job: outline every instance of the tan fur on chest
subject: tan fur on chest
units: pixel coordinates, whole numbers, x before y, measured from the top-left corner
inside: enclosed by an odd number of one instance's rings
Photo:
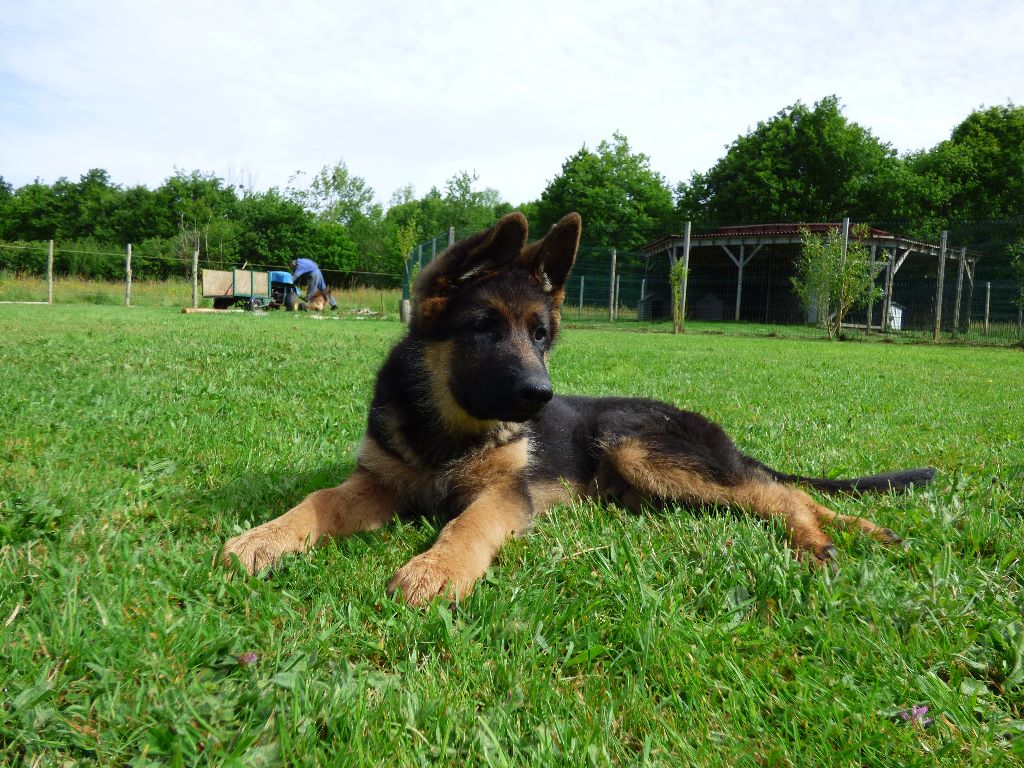
[[[439,472],[413,466],[386,450],[372,437],[366,435],[359,452],[359,465],[377,477],[379,481],[408,502],[424,504],[432,508],[455,492],[463,497],[473,497],[486,490],[499,486],[507,486],[519,481],[529,462],[529,440],[524,436],[509,443],[496,446],[486,446],[471,452],[446,466]]]

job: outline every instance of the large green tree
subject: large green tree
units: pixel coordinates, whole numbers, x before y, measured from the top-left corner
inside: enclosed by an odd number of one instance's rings
[[[325,165],[304,184],[299,185],[305,179],[302,172],[294,174],[286,191],[286,195],[323,220],[349,226],[361,218],[371,216],[375,205],[373,188],[361,177],[351,173],[344,161],[340,160],[333,166]]]
[[[732,142],[723,158],[705,173],[697,173],[677,187],[677,209],[681,218],[712,223],[761,223],[783,221],[835,220],[847,215],[863,219],[892,218],[909,180],[894,150],[864,127],[845,119],[837,96],[828,96],[809,108],[798,101]]]
[[[913,158],[913,165],[918,175],[929,179],[932,187],[941,189],[942,194],[930,202],[948,218],[972,221],[983,221],[1024,216],[1024,108],[1011,105],[997,106],[973,112],[952,131],[950,139]]]
[[[580,213],[583,219],[583,244],[596,246],[607,245],[629,250],[634,249],[664,232],[672,217],[672,193],[663,176],[651,169],[648,155],[632,151],[625,136],[616,131],[611,141],[602,141],[594,151],[584,146],[564,162],[560,173],[551,180],[538,201],[531,206],[534,212],[533,230],[540,235],[567,213],[573,211]]]

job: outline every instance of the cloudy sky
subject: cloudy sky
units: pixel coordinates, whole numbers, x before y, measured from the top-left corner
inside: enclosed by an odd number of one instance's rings
[[[411,183],[419,195],[465,169],[514,204],[536,198],[570,154],[621,131],[672,184],[712,165],[733,139],[797,100],[810,104],[831,93],[839,95],[847,115],[902,152],[934,146],[975,107],[1024,102],[1024,1],[826,2],[701,0],[693,2],[429,2],[253,2],[0,0],[0,174],[13,184],[78,176],[91,167],[106,168],[116,183],[156,186],[177,169],[199,169],[257,189],[286,185],[294,171],[312,172],[341,160],[366,180],[385,204],[395,189]]]

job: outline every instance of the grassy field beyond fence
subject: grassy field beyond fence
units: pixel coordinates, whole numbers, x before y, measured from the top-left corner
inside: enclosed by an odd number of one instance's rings
[[[123,282],[98,280],[78,277],[57,277],[54,282],[54,304],[94,304],[114,306],[124,305],[125,287]],[[141,307],[184,307],[192,305],[192,285],[190,280],[170,279],[166,280],[133,280],[131,294],[131,305]],[[341,309],[368,309],[374,312],[397,316],[401,294],[400,288],[355,287],[336,291],[335,295]],[[47,298],[47,284],[45,278],[0,271],[0,301],[15,302],[45,302]],[[212,299],[199,299],[200,306],[212,307]]]
[[[703,412],[724,425],[746,451],[781,470],[843,476],[931,463],[941,471],[934,487],[904,495],[828,501],[845,514],[864,514],[906,536],[908,549],[888,549],[851,533],[835,532],[839,570],[812,572],[790,557],[779,528],[724,511],[671,511],[634,517],[612,506],[576,503],[538,521],[532,535],[509,545],[466,603],[413,611],[388,599],[383,588],[398,566],[431,543],[440,522],[416,519],[291,558],[268,578],[233,579],[213,562],[226,537],[283,512],[310,491],[339,482],[352,469],[377,366],[404,328],[394,320],[315,319],[305,314],[182,315],[168,308],[0,306],[0,763],[11,765],[475,765],[926,766],[1020,764],[1024,757],[1024,394],[1021,351],[568,329],[550,361],[558,392],[656,397]]]

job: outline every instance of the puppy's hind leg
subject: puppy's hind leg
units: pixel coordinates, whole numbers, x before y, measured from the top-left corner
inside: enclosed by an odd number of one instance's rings
[[[896,546],[904,546],[904,541],[898,534],[891,529],[883,527],[866,518],[839,514],[824,506],[812,501],[815,512],[820,522],[824,525],[833,525],[848,530],[857,530],[881,543]]]
[[[633,492],[650,499],[673,500],[692,505],[735,506],[765,519],[783,518],[789,540],[797,555],[810,554],[815,562],[832,561],[836,551],[831,539],[822,531],[816,504],[808,494],[752,472],[742,474],[731,481],[711,479],[714,474],[685,457],[667,453],[635,437],[627,437],[605,446],[606,460],[613,464],[616,472]]]

